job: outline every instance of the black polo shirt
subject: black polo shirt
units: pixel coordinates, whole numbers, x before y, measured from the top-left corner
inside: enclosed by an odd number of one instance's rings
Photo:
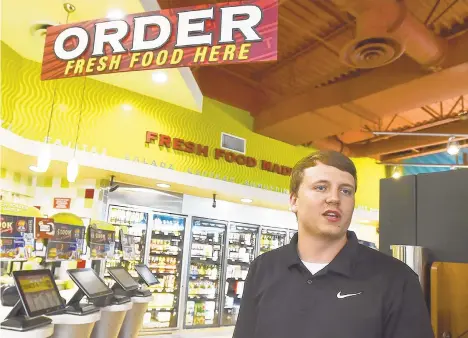
[[[360,244],[353,232],[348,231],[348,240],[345,246],[328,266],[313,276],[302,263],[297,252],[297,233],[293,238],[290,244],[259,256],[251,265],[244,289],[240,311],[236,325],[233,338],[434,338],[429,314],[417,275],[404,263],[392,257]]]

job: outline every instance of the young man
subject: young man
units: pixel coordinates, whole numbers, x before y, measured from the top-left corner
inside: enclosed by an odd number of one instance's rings
[[[252,263],[245,285],[240,311],[233,338],[434,338],[429,315],[417,275],[405,264],[389,256],[359,244],[355,234],[348,230],[354,209],[357,186],[356,168],[350,159],[338,152],[317,152],[299,161],[292,171],[290,187],[290,205],[297,218],[299,232],[288,245],[260,256]]]

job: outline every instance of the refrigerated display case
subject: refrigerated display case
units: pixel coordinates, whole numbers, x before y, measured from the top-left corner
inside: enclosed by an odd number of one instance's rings
[[[106,267],[124,266],[133,277],[139,277],[134,268],[135,265],[143,262],[145,250],[146,234],[148,223],[149,213],[144,211],[138,210],[129,206],[109,205],[107,218],[107,222],[114,224],[115,232],[116,249],[113,258],[106,260]],[[110,283],[114,283],[114,280],[105,272],[105,280]],[[129,255],[130,244],[134,251],[134,255]],[[121,242],[124,237],[124,243]]]
[[[221,289],[226,236],[227,230],[227,224],[226,222],[197,218],[192,218],[192,224],[189,268],[187,282],[186,309],[184,325],[185,328],[194,328],[219,326],[219,316],[222,290]]]
[[[235,325],[237,319],[244,287],[244,285],[251,262],[255,259],[257,252],[259,230],[259,226],[247,224],[229,223],[228,246],[228,253],[225,280],[225,291],[221,321],[221,325],[226,326]]]
[[[179,304],[183,256],[184,241],[186,222],[186,218],[178,215],[159,213],[153,213],[153,223],[151,227],[150,236],[147,242],[148,248],[148,255],[145,263],[156,277],[159,279],[159,284],[149,287],[153,294],[153,301],[149,303],[147,313],[142,328],[151,329],[169,328],[174,329],[178,327]]]
[[[264,227],[261,231],[259,253],[262,254],[267,252],[278,248],[286,244],[287,236],[287,231],[282,229],[270,228]]]

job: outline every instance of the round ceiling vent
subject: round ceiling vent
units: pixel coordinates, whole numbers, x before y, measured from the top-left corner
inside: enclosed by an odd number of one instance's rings
[[[390,37],[372,37],[368,38],[351,40],[341,51],[340,56],[341,61],[347,65],[354,68],[363,68],[365,69],[381,67],[394,61],[400,57],[403,53],[404,49],[398,41]]]

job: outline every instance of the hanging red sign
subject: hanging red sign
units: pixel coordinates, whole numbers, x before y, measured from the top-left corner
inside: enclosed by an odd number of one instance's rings
[[[277,61],[277,42],[278,0],[257,0],[222,3],[156,11],[129,15],[121,20],[113,20],[103,19],[49,27],[47,33],[42,68],[42,80],[154,69],[250,62]]]
[[[54,203],[53,205],[54,209],[70,209],[71,202],[71,198],[54,198]]]

